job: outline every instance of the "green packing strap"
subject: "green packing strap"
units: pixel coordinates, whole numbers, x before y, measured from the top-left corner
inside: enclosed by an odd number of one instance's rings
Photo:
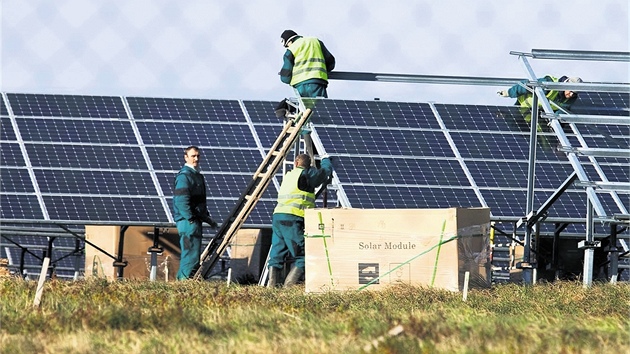
[[[443,237],[446,226],[446,220],[444,220],[443,225],[440,236],[440,239],[438,244],[438,248],[436,253],[436,257],[435,261],[434,266],[431,283],[431,287],[433,287],[437,271],[437,269],[439,258]]]
[[[331,282],[331,286],[333,286],[334,282],[332,273],[332,269],[328,252],[326,238],[331,236],[325,235],[324,232],[325,227],[324,226],[321,212],[318,212],[319,219],[319,223],[322,234],[321,236],[323,240],[328,268]]]

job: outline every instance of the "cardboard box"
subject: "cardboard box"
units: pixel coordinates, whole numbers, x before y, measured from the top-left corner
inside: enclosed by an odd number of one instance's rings
[[[489,208],[451,208],[447,209],[307,209],[305,217],[305,261],[306,265],[305,288],[306,292],[321,292],[333,290],[380,290],[388,285],[400,282],[413,285],[434,287],[457,291],[463,289],[465,274],[469,271],[469,288],[490,286],[490,245],[489,241],[490,213]]]
[[[123,251],[123,260],[129,262],[123,270],[123,278],[130,279],[150,279],[151,254],[146,251],[153,245],[153,227],[133,226],[127,228],[124,234]],[[175,280],[180,258],[179,236],[175,228],[160,228],[159,246],[163,248],[163,252],[157,256],[157,279],[169,281]],[[112,279],[117,279],[118,268],[113,266],[114,259],[110,257],[86,242],[85,249],[85,277],[97,276]],[[85,225],[86,240],[113,256],[117,257],[121,226]]]

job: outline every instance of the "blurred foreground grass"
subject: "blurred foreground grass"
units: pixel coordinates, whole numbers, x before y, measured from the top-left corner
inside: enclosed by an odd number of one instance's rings
[[[437,289],[399,285],[380,292],[360,291],[305,294],[302,286],[286,289],[269,289],[256,286],[227,285],[222,282],[204,282],[188,281],[172,283],[141,281],[109,281],[98,279],[77,282],[61,281],[46,281],[40,307],[33,307],[37,283],[13,279],[0,280],[0,353],[359,353],[363,352],[394,353],[626,353],[630,347],[630,284],[597,284],[585,290],[581,283],[563,282],[530,286],[512,284],[496,286],[486,290],[471,290],[465,303],[461,294]]]

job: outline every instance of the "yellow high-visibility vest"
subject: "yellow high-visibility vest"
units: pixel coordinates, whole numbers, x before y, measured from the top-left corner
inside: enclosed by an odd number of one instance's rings
[[[295,59],[290,85],[293,86],[299,83],[313,78],[322,79],[327,81],[328,79],[325,61],[319,40],[314,37],[303,37],[294,41],[288,48],[292,53]]]
[[[311,208],[315,206],[315,193],[303,191],[298,188],[298,180],[303,170],[302,168],[295,168],[286,174],[280,188],[277,200],[278,203],[273,213],[283,213],[295,215],[300,217],[304,217],[306,208]]]

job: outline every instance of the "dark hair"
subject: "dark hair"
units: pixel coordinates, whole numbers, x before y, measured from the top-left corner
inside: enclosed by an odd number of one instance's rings
[[[185,148],[184,152],[184,156],[188,156],[187,155],[190,150],[194,150],[199,151],[199,148],[196,146],[192,145],[190,146],[186,148]]]
[[[295,165],[300,167],[304,167],[305,168],[310,167],[311,163],[311,159],[309,155],[305,154],[299,154],[295,159]]]

